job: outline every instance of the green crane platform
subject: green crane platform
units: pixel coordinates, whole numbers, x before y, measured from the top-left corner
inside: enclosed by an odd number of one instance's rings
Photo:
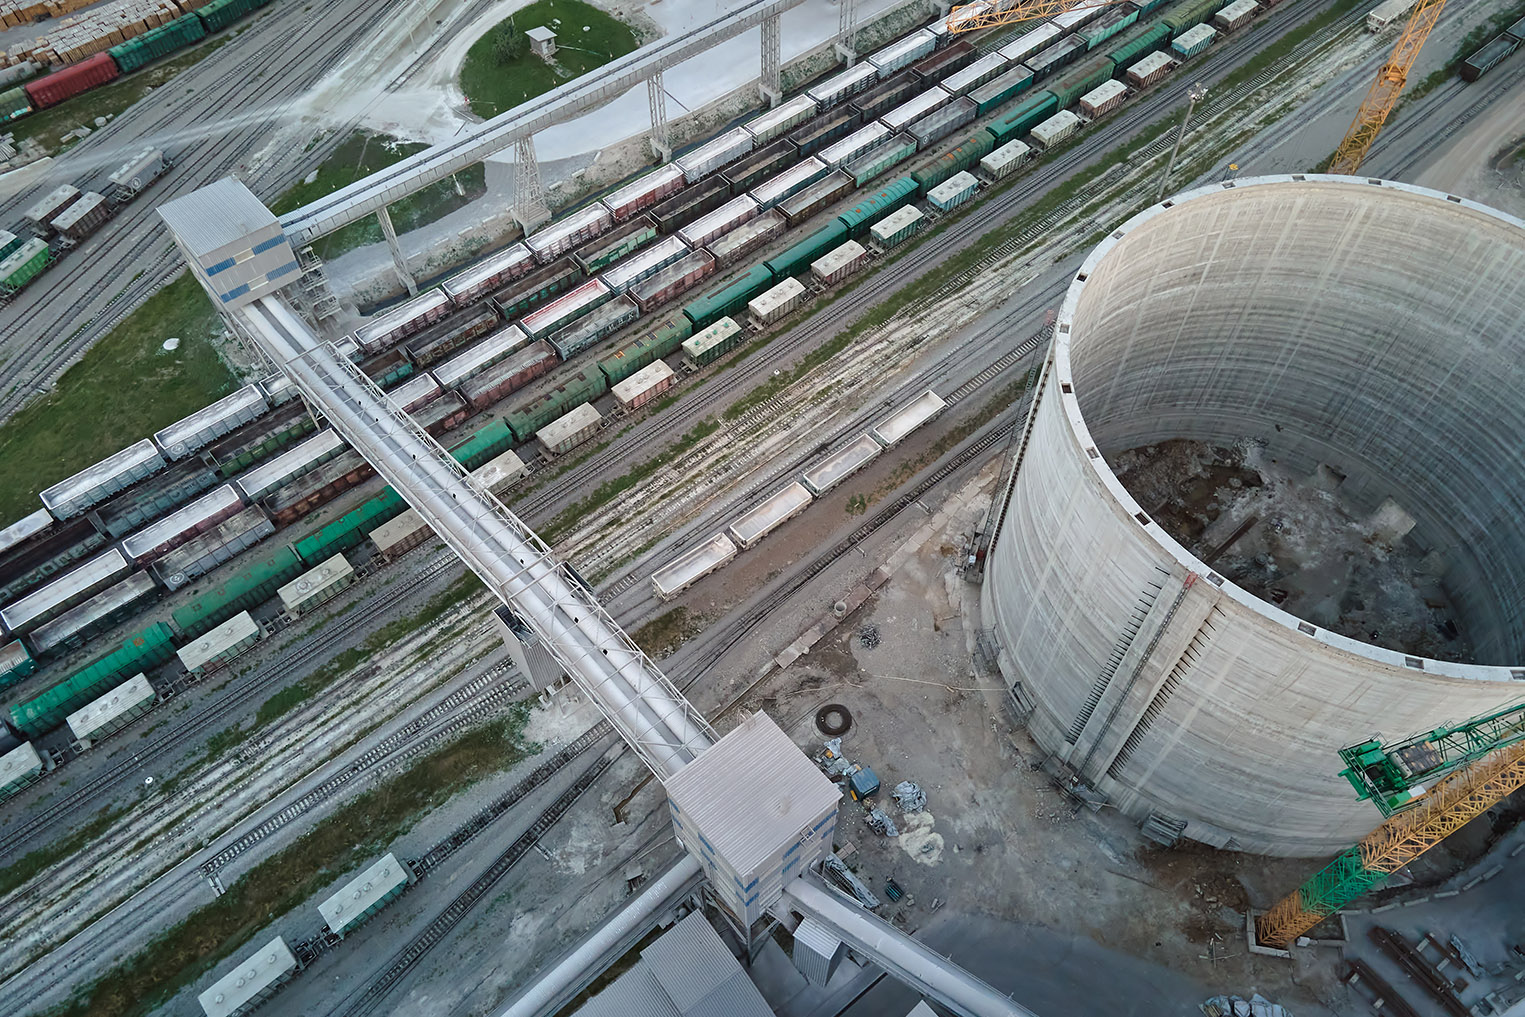
[[[1434,781],[1494,750],[1525,740],[1525,702],[1496,712],[1453,725],[1443,726],[1386,747],[1378,737],[1340,750],[1340,756],[1348,767],[1340,773],[1350,782],[1361,799],[1369,799],[1388,817],[1410,808]]]

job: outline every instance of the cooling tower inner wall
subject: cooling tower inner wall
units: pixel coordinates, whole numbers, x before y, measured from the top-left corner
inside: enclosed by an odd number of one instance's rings
[[[1325,857],[1348,846],[1381,820],[1340,775],[1339,749],[1379,733],[1393,740],[1513,704],[1525,696],[1521,648],[1525,406],[1517,396],[1525,376],[1525,222],[1433,192],[1348,178],[1278,177],[1200,189],[1140,213],[1097,246],[1069,289],[985,577],[981,607],[1000,668],[1036,742],[1132,818],[1159,817],[1206,844],[1273,854]],[[1114,475],[1105,456],[1172,437],[1226,444],[1251,435],[1271,443],[1265,454],[1304,476],[1323,463],[1342,473],[1345,503],[1370,511],[1390,496],[1418,520],[1411,535],[1448,562],[1446,589],[1484,664],[1421,659],[1321,629],[1225,581],[1160,526]]]
[[[1390,496],[1418,521],[1410,539],[1441,554],[1446,584],[1480,663],[1504,665],[1525,660],[1525,401],[1517,396],[1525,388],[1525,233],[1494,216],[1417,193],[1309,183],[1294,187],[1249,187],[1193,200],[1128,232],[1093,270],[1074,309],[1070,355],[1074,388],[1087,425],[1103,456],[1174,437],[1230,444],[1247,436],[1265,441],[1268,454],[1295,472],[1312,473],[1321,462],[1346,475],[1340,495],[1368,513]]]

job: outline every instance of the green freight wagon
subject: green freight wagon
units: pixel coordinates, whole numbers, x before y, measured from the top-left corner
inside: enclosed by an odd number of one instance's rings
[[[920,168],[912,174],[921,193],[925,193],[960,172],[972,168],[995,148],[995,141],[987,131],[980,130],[944,152],[928,165]]]
[[[1087,50],[1093,50],[1108,40],[1122,33],[1135,24],[1139,16],[1138,10],[1129,6],[1113,9],[1103,12],[1102,16],[1077,30],[1076,35],[1087,43]]]
[[[995,119],[986,129],[998,145],[1016,139],[1026,134],[1035,126],[1060,109],[1057,97],[1050,91],[1045,90],[1029,97],[1009,112]]]
[[[848,239],[848,229],[839,221],[834,221],[795,244],[779,255],[764,263],[776,281],[807,272],[813,262]]]
[[[204,22],[207,32],[215,32],[227,27],[262,5],[254,0],[212,0],[194,13]]]
[[[506,321],[511,321],[581,282],[584,276],[581,266],[568,255],[542,268],[515,280],[493,293],[491,298]]]
[[[1117,70],[1125,70],[1144,57],[1166,46],[1171,38],[1171,31],[1166,25],[1154,24],[1144,29],[1138,34],[1127,39],[1107,54],[1108,58],[1112,59]]]
[[[311,415],[298,405],[288,421],[247,442],[233,442],[224,453],[222,446],[214,446],[212,454],[217,464],[216,472],[224,479],[231,478],[259,461],[295,444],[316,430],[317,424]]]
[[[1229,0],[1187,0],[1170,8],[1161,19],[1161,24],[1170,28],[1172,39],[1199,24],[1205,23],[1220,9],[1225,6]]]
[[[875,192],[864,196],[837,218],[847,229],[848,236],[853,239],[862,236],[876,222],[914,200],[918,193],[918,184],[912,176],[903,176]]]
[[[659,234],[656,222],[650,216],[640,215],[631,221],[596,239],[571,254],[589,275],[596,273],[644,246],[657,238]]]
[[[1146,15],[1164,6],[1171,0],[1133,0],[1134,5],[1138,8],[1141,16]]]
[[[153,61],[185,47],[206,36],[205,23],[192,12],[159,26],[121,44],[110,48],[108,52],[122,73],[130,73]]]
[[[693,326],[687,317],[680,312],[644,334],[628,345],[599,361],[598,366],[612,385],[624,380],[656,360],[674,354],[693,331]]]
[[[982,117],[989,114],[1031,87],[1034,81],[1034,76],[1028,68],[1018,64],[989,82],[974,89],[968,96],[977,104],[977,115]]]
[[[742,275],[734,277],[707,290],[696,299],[684,307],[683,312],[697,332],[723,317],[732,315],[744,310],[751,299],[771,287],[776,281],[772,272],[762,264],[755,265]]]
[[[0,690],[16,684],[35,672],[36,664],[25,645],[18,638],[0,649]]]
[[[1113,77],[1115,66],[1110,57],[1104,56],[1088,61],[1065,74],[1052,84],[1049,89],[1057,98],[1060,109],[1067,108],[1077,102],[1081,97]]]
[[[596,365],[590,365],[567,377],[549,391],[515,407],[505,418],[516,439],[521,442],[527,442],[546,424],[584,403],[589,403],[605,394],[609,386],[608,379]]]
[[[295,544],[295,552],[309,568],[315,567],[335,555],[357,546],[366,539],[370,531],[403,512],[409,505],[389,485],[378,495]]]
[[[171,613],[171,621],[183,639],[189,640],[216,627],[242,611],[249,610],[273,597],[280,586],[300,575],[306,568],[291,547],[284,547],[249,563],[219,584],[208,589],[195,600]]]
[[[0,92],[0,122],[6,122],[23,116],[30,112],[32,108],[29,98],[24,88],[19,86]]]
[[[0,263],[0,293],[10,294],[20,290],[44,270],[49,263],[51,252],[46,242],[33,238],[24,243]]]
[[[156,622],[124,641],[121,648],[89,665],[69,678],[38,696],[10,708],[11,724],[31,737],[39,737],[62,725],[70,714],[134,674],[155,668],[169,660],[175,653],[173,632],[167,624]]]
[[[513,435],[507,424],[502,421],[495,421],[475,431],[469,438],[450,449],[450,453],[464,468],[471,470],[483,465],[503,452],[511,448],[514,442]]]

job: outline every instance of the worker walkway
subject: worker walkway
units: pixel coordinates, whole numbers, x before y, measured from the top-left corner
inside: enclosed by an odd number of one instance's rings
[[[664,782],[716,740],[707,722],[609,617],[593,595],[560,563],[548,547],[493,496],[472,482],[465,470],[331,345],[320,340],[279,296],[268,296],[235,312],[258,344],[284,369],[302,392],[506,605],[518,612],[655,774]]]

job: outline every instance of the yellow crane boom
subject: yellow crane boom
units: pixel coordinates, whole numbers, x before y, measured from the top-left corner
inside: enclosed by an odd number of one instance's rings
[[[1286,948],[1346,904],[1382,883],[1390,876],[1525,784],[1525,741],[1498,750],[1439,780],[1412,810],[1397,813],[1256,920],[1256,940],[1265,946]]]
[[[1332,174],[1354,175],[1395,106],[1406,83],[1409,72],[1446,4],[1446,0],[1420,0],[1414,7],[1389,57],[1370,86],[1352,124],[1332,160],[1328,172]]]

